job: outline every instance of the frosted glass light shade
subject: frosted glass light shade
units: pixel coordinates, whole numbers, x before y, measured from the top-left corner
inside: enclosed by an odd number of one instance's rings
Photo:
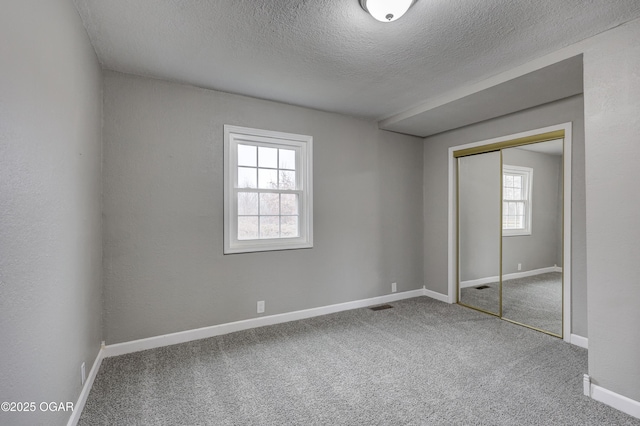
[[[410,7],[414,4],[416,0],[360,0],[360,3],[363,9],[370,13],[376,20],[383,22],[391,22],[396,20],[403,16]]]

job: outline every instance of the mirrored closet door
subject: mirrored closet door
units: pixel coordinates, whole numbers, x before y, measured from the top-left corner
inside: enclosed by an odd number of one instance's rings
[[[458,158],[459,264],[459,302],[464,305],[496,315],[501,316],[500,289],[500,222],[500,152],[489,152]]]
[[[455,152],[457,159],[458,282],[458,303],[524,326],[559,337],[563,334],[563,135],[563,131]]]

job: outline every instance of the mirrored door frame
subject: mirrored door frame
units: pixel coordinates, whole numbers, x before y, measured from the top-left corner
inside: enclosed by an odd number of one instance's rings
[[[562,335],[553,334],[543,330],[536,329],[562,338],[569,343],[571,339],[571,195],[571,154],[572,126],[570,122],[562,124],[478,142],[453,147],[449,148],[449,275],[449,281],[447,301],[451,303],[459,303],[458,292],[459,267],[458,262],[458,216],[457,159],[460,157],[488,152],[535,143],[559,139],[564,139],[563,148],[563,241],[563,259],[562,322]],[[502,254],[499,261],[502,262]],[[525,325],[530,328],[536,328]]]

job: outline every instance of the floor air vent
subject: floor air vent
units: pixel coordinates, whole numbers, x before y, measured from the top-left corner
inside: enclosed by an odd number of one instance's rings
[[[476,289],[480,290],[490,288],[490,286],[486,285],[482,285],[474,288],[476,288]]]
[[[369,308],[374,311],[384,310],[393,308],[394,307],[388,304],[384,304],[386,305],[382,305]]]

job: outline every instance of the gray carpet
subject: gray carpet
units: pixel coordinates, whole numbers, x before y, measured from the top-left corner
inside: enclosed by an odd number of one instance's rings
[[[534,276],[519,279],[507,280],[503,292],[503,317],[539,328],[560,335],[562,334],[562,272],[551,272]]]
[[[561,335],[562,331],[562,274],[558,272],[551,272],[534,276],[517,279],[503,281],[503,317],[512,320]],[[479,290],[473,287],[462,288],[461,299],[465,304],[483,309],[494,313],[499,313],[499,282],[487,284],[488,288]]]
[[[587,352],[553,337],[456,305],[450,305],[423,297],[392,303],[393,309],[377,311],[361,309],[245,331],[188,343],[105,359],[99,372],[80,420],[80,425],[616,425],[640,425],[640,421],[582,395],[582,376],[587,370]]]

